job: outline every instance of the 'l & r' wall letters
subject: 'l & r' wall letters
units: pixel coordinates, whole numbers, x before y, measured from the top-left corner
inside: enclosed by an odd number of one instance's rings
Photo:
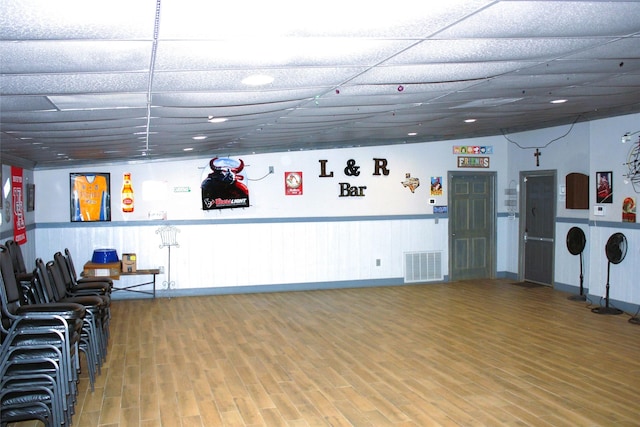
[[[347,182],[339,182],[339,197],[364,197],[365,195],[366,186],[354,186]],[[388,164],[387,159],[377,158],[373,158],[373,176],[388,176],[390,172],[387,166]],[[355,159],[349,159],[343,171],[345,176],[360,176],[360,166],[357,165]],[[327,172],[327,166],[328,160],[319,160],[320,166],[319,178],[330,178],[334,176],[334,171]]]

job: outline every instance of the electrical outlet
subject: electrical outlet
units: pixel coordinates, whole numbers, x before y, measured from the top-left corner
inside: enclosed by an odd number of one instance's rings
[[[269,174],[273,174],[274,172],[274,168],[273,166],[269,166]]]
[[[376,259],[376,266],[380,266],[381,264],[381,259]]]

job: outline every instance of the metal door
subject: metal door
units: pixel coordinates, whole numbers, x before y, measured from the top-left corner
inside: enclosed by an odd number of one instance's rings
[[[449,230],[450,234],[449,245],[449,268],[451,280],[461,280],[487,278],[495,278],[495,261],[496,257],[495,232],[495,173],[476,173],[450,172],[449,177]]]
[[[523,272],[523,280],[550,286],[553,284],[553,279],[555,224],[555,198],[556,176],[555,171],[544,171],[537,173],[521,172],[522,203],[521,228],[521,264]]]

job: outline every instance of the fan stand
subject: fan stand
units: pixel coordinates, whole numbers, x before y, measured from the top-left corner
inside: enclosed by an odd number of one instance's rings
[[[584,291],[583,284],[584,280],[583,269],[583,254],[581,251],[579,255],[580,259],[580,283],[579,294],[577,295],[572,295],[568,297],[569,300],[574,301],[586,301],[586,295],[584,295]]]
[[[610,288],[609,277],[611,261],[609,261],[607,267],[607,281],[606,286],[605,307],[596,307],[591,310],[594,313],[600,314],[617,315],[624,313],[622,310],[612,307],[610,307],[609,302],[609,290]]]
[[[567,242],[567,248],[572,255],[579,255],[580,267],[580,290],[579,295],[573,295],[568,297],[569,300],[576,301],[586,301],[586,295],[584,295],[584,289],[583,284],[584,280],[583,269],[583,253],[586,243],[586,239],[583,231],[578,227],[572,227],[567,234],[566,244]]]
[[[175,282],[171,280],[171,246],[180,247],[176,240],[176,235],[179,230],[172,226],[164,226],[155,231],[160,235],[162,243],[159,248],[168,247],[167,281],[163,281],[162,285],[164,289],[170,289],[175,288]]]

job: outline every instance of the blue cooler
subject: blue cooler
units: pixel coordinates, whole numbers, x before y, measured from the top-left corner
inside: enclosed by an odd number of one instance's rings
[[[103,264],[114,263],[119,262],[117,251],[114,249],[94,249],[91,262],[94,263]]]

